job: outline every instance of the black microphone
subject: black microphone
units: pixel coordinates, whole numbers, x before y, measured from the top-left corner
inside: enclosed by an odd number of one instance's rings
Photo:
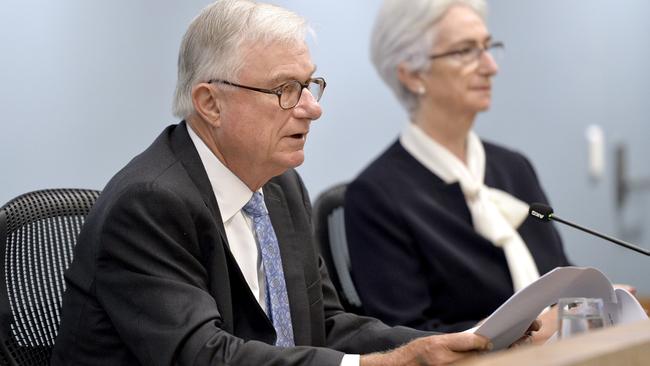
[[[614,238],[608,236],[557,217],[550,206],[542,203],[531,203],[529,210],[530,215],[542,221],[557,221],[601,238],[619,245],[650,257],[650,251],[618,239]]]

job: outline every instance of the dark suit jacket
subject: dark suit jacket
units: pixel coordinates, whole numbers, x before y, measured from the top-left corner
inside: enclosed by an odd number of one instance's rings
[[[362,353],[388,349],[423,334],[406,328],[390,328],[376,320],[344,313],[321,260],[316,254],[311,233],[309,199],[297,172],[291,170],[274,179],[263,187],[266,202],[280,245],[289,298],[296,345],[317,347],[280,348],[272,346],[276,337],[273,327],[253,296],[230,251],[215,197],[199,157],[183,123],[167,128],[147,150],[135,158],[109,182],[91,212],[81,233],[73,262],[66,274],[67,291],[64,296],[61,324],[52,357],[52,365],[338,365],[344,353]]]
[[[392,325],[405,325],[425,330],[454,331],[469,328],[492,312],[513,294],[512,282],[503,250],[497,247],[474,230],[471,215],[458,182],[448,185],[422,165],[403,148],[399,142],[395,142],[348,186],[345,204],[346,227],[354,280],[367,315],[374,316]],[[548,202],[531,165],[522,155],[484,141],[486,156],[485,185],[503,190],[526,202]],[[527,245],[541,274],[559,266],[568,265],[559,235],[550,223],[541,223],[528,218],[517,230]]]

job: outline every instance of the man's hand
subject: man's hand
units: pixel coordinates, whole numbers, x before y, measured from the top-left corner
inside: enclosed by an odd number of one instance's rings
[[[454,333],[452,334],[438,335],[420,338],[392,351],[385,353],[378,353],[362,356],[360,366],[422,366],[445,365],[480,353],[491,349],[492,345],[488,339],[480,335],[469,333]]]
[[[558,315],[557,306],[553,306],[548,308],[540,314],[537,320],[540,322],[540,329],[532,334],[532,344],[538,345],[543,344],[552,336],[557,332],[558,326]]]
[[[520,346],[533,344],[535,340],[535,335],[533,334],[539,333],[540,329],[542,329],[542,322],[539,318],[534,320],[529,327],[523,336],[508,347],[511,348],[518,347]]]

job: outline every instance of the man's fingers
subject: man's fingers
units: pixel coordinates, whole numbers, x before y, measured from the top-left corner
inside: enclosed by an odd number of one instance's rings
[[[457,352],[480,351],[492,350],[492,344],[489,339],[480,335],[471,333],[455,333],[442,336],[440,336],[445,338],[446,347],[451,350]]]
[[[533,321],[528,329],[528,332],[531,332],[540,330],[542,326],[542,322],[541,319],[537,319]]]
[[[445,364],[450,363],[454,363],[461,360],[472,357],[475,357],[481,355],[482,351],[468,351],[466,352],[456,352],[450,353],[446,360],[444,362]]]
[[[529,345],[533,343],[533,337],[529,335],[525,335],[522,337],[510,346],[509,348],[513,348],[522,346],[527,345]]]

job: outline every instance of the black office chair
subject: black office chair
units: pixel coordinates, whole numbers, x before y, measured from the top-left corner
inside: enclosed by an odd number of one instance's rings
[[[27,193],[15,198],[0,208],[0,253],[3,257],[0,262],[0,365],[22,366],[27,365],[47,365],[59,326],[62,295],[65,289],[63,275],[71,261],[78,234],[87,214],[99,195],[99,191],[83,189],[48,189]]]
[[[363,315],[362,303],[356,290],[350,274],[350,260],[345,230],[344,209],[344,200],[347,184],[343,183],[328,188],[317,197],[313,206],[313,225],[317,242],[331,279],[337,291],[343,307],[348,311]]]

